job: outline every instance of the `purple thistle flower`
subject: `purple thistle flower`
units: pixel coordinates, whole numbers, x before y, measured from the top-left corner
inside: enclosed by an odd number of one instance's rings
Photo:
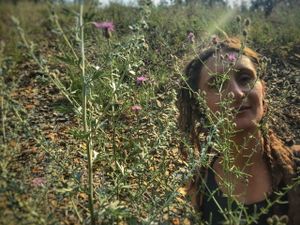
[[[148,78],[144,76],[140,76],[136,78],[136,81],[138,85],[140,85],[147,81],[148,79]]]
[[[106,30],[110,32],[114,31],[115,28],[113,22],[109,21],[104,21],[106,22],[92,22],[92,23],[97,29],[101,29]]]
[[[190,43],[194,43],[195,41],[195,36],[193,32],[189,32],[187,36],[187,38]]]
[[[103,34],[106,39],[110,39],[111,37],[111,32],[115,30],[113,22],[107,21],[104,22],[92,22],[92,23],[97,29],[101,29],[103,30]]]
[[[131,110],[135,112],[138,112],[143,108],[139,105],[135,105],[131,107]]]
[[[38,178],[34,178],[31,182],[32,186],[37,187],[44,186],[46,182],[46,180],[42,177],[36,177]]]
[[[237,60],[236,55],[234,53],[230,53],[226,55],[229,61],[233,62]]]

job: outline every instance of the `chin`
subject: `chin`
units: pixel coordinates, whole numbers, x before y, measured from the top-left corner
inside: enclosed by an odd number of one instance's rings
[[[259,127],[260,122],[262,118],[263,114],[262,112],[258,111],[253,112],[252,110],[246,110],[241,113],[237,114],[234,120],[234,121],[236,124],[236,128],[237,130],[248,131],[254,131],[258,129]]]
[[[240,118],[235,120],[236,128],[239,131],[252,131],[257,130],[259,126],[259,122],[258,122],[255,120],[249,120],[249,118]]]

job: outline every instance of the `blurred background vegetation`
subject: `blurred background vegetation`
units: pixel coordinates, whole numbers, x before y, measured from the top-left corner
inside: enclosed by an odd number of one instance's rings
[[[254,43],[257,48],[266,49],[271,53],[281,57],[289,57],[289,52],[298,50],[299,46],[299,2],[296,0],[253,0],[229,3],[224,0],[187,0],[161,1],[154,5],[150,0],[141,0],[132,4],[132,2],[113,1],[108,5],[101,4],[101,1],[90,0],[86,1],[88,13],[87,14],[89,20],[95,20],[99,21],[110,20],[114,22],[116,26],[116,31],[117,38],[124,38],[132,32],[128,27],[139,20],[139,5],[148,3],[151,7],[151,14],[149,18],[148,39],[157,42],[157,36],[163,37],[173,51],[180,51],[179,47],[186,38],[186,32],[190,31],[194,32],[197,38],[200,39],[210,33],[216,32],[214,25],[218,26],[230,35],[237,35],[239,31],[233,19],[238,15],[242,15],[243,18],[249,17],[252,21],[252,29],[249,33],[249,39]],[[47,1],[39,0],[32,1],[20,0],[0,0],[1,8],[1,24],[0,28],[1,40],[5,42],[9,50],[7,54],[13,54],[13,45],[17,43],[15,32],[10,17],[12,15],[18,15],[24,30],[35,40],[45,39],[43,35],[51,33],[50,13]],[[65,26],[72,26],[74,22],[70,17],[75,16],[66,9],[75,8],[79,1],[65,1],[61,0],[52,2],[60,5],[60,10],[64,17],[63,22]],[[32,11],[34,7],[34,14]]]

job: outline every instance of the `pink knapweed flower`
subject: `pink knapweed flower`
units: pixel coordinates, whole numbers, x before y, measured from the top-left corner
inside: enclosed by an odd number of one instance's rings
[[[113,22],[107,21],[103,22],[92,22],[92,23],[97,29],[101,29],[103,30],[103,34],[106,39],[110,39],[112,35],[111,34],[112,31],[114,31],[114,26]]]
[[[144,76],[140,76],[136,78],[136,81],[138,85],[140,85],[147,81],[148,79],[148,78]]]
[[[229,53],[227,56],[228,60],[232,62],[236,61],[236,59],[237,59],[235,54],[233,53]]]
[[[104,21],[106,22],[92,22],[92,23],[95,27],[99,29],[108,30],[110,32],[114,31],[115,27],[114,29],[114,25],[113,22],[109,21]]]
[[[31,182],[31,185],[35,187],[39,187],[45,185],[46,181],[43,177],[36,177],[38,178],[34,178]]]
[[[131,110],[135,112],[137,112],[141,110],[143,108],[139,105],[135,105],[131,107]]]
[[[193,32],[189,32],[187,36],[187,38],[190,43],[194,43],[195,41],[195,36]]]
[[[219,41],[219,40],[218,36],[214,35],[213,35],[211,39],[211,40],[213,44],[217,44]]]

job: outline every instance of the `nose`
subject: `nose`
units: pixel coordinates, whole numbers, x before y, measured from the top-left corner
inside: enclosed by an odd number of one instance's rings
[[[229,97],[230,96],[237,100],[239,99],[243,99],[245,96],[245,92],[241,86],[234,80],[231,80],[229,83],[227,89]]]

